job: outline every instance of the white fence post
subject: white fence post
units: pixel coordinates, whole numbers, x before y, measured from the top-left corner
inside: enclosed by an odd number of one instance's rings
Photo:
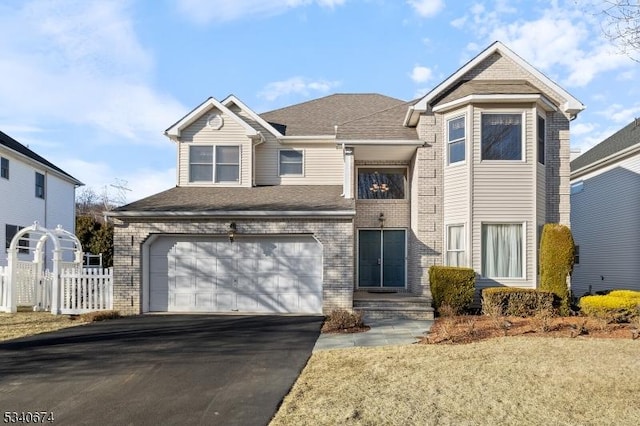
[[[0,267],[0,312],[10,312],[9,293],[9,267]]]

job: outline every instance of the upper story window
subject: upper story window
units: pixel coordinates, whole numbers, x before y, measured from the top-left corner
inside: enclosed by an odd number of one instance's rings
[[[38,172],[35,172],[35,196],[38,198],[44,199],[45,197],[45,175]]]
[[[295,150],[279,150],[279,176],[303,176],[303,151]]]
[[[539,115],[537,117],[537,139],[538,161],[541,164],[545,164],[545,149],[546,131],[545,118]]]
[[[240,146],[190,146],[189,151],[189,182],[200,182],[235,183],[239,182],[240,156]]]
[[[447,120],[447,137],[448,147],[447,160],[448,164],[452,164],[465,161],[465,116]]]
[[[0,177],[7,179],[9,179],[9,162],[8,158],[0,157]]]
[[[406,190],[407,168],[358,168],[358,199],[406,199]]]
[[[481,117],[481,160],[523,160],[522,137],[522,113],[483,113]]]

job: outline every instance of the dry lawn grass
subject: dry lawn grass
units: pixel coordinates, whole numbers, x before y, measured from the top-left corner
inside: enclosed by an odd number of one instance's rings
[[[53,315],[48,312],[18,312],[14,314],[4,313],[0,313],[0,341],[12,339],[56,330],[87,323],[87,321],[79,318],[74,318],[67,315]]]
[[[640,342],[629,339],[589,339],[518,337],[503,337],[462,345],[420,345],[321,351],[314,354],[273,420],[271,425],[352,425],[497,425],[600,425],[604,424],[637,425],[640,417],[640,405],[637,398],[640,393]]]

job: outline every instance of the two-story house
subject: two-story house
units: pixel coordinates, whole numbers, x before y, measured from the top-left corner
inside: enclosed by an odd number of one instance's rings
[[[259,114],[232,95],[221,101],[209,98],[165,131],[177,148],[177,187],[112,211],[115,224],[115,308],[127,313],[166,311],[327,313],[336,308],[350,308],[365,295],[393,293],[417,298],[430,296],[428,268],[440,264],[472,267],[478,274],[478,288],[497,285],[536,288],[539,230],[545,222],[569,223],[569,123],[585,106],[502,44],[495,42],[420,99],[408,102],[377,94],[338,94]]]
[[[31,225],[37,220],[41,226],[54,228],[58,225],[71,232],[75,231],[75,189],[83,183],[6,134],[0,131],[0,239],[5,247],[0,256],[0,266],[7,266],[7,251],[11,241],[18,230]],[[24,247],[30,244],[35,246],[35,242],[30,242],[26,237],[20,245],[18,256],[24,260],[29,260],[29,250]]]

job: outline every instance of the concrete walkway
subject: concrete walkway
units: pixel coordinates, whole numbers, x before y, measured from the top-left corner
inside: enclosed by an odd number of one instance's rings
[[[384,320],[372,320],[365,323],[371,327],[369,331],[361,333],[350,333],[346,334],[336,333],[321,333],[313,349],[314,352],[322,350],[347,348],[356,347],[368,347],[392,345],[405,345],[415,343],[428,332],[434,322],[430,320],[416,321],[418,320],[396,320],[386,319]]]

